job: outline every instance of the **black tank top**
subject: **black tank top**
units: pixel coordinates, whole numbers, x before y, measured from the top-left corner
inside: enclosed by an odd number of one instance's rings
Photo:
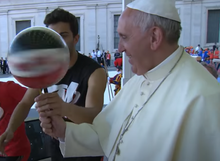
[[[76,62],[67,72],[63,79],[58,83],[48,88],[48,89],[49,94],[51,92],[58,91],[59,96],[66,102],[75,104],[79,106],[85,107],[85,103],[88,86],[88,81],[91,75],[96,69],[101,68],[101,67],[97,62],[92,59],[88,57],[78,53],[78,57]]]
[[[88,81],[91,75],[96,69],[101,68],[101,67],[97,62],[92,59],[88,57],[78,53],[78,57],[76,62],[67,72],[63,79],[58,83],[48,88],[48,92],[50,93],[56,91],[57,91],[60,97],[66,102],[75,104],[79,106],[85,107],[86,96],[88,87]],[[68,158],[63,158],[59,148],[59,143],[56,139],[52,139],[51,146],[51,160],[54,161],[100,161],[102,157],[88,157]],[[70,121],[69,119],[65,118],[63,119],[66,121]]]

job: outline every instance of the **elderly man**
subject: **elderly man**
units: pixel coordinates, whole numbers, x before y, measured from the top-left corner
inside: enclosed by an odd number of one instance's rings
[[[176,9],[174,0],[136,0],[129,4],[119,19],[118,32],[120,36],[119,47],[119,52],[125,52],[128,57],[133,71],[136,75],[127,82],[120,92],[108,106],[94,119],[93,124],[77,124],[65,122],[58,116],[54,116],[50,119],[45,117],[41,117],[42,125],[46,133],[57,137],[60,141],[60,148],[64,157],[106,155],[110,161],[208,161],[220,161],[220,150],[220,84],[198,63],[185,52],[183,47],[178,45],[181,30],[180,19]]]

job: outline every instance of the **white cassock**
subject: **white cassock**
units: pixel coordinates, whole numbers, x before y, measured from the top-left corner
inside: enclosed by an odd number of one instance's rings
[[[139,76],[135,75],[122,89],[112,102],[96,117],[92,125],[86,123],[78,125],[71,123],[67,123],[65,142],[60,142],[60,147],[64,157],[95,156],[106,155],[110,161],[204,161],[220,161],[220,85],[214,77],[201,65],[192,58],[185,52],[183,47],[179,47],[175,52],[159,65],[147,73],[143,76]],[[140,108],[152,94],[152,96],[142,109]],[[129,126],[127,131],[121,136],[127,126]],[[162,81],[167,76],[163,83]],[[171,71],[170,75],[167,74]],[[157,86],[161,83],[161,86]]]

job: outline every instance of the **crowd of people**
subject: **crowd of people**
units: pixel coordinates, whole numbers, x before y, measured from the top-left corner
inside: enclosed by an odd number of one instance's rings
[[[186,47],[185,50],[186,52],[193,56],[200,57],[201,59],[201,61],[203,61],[207,63],[208,64],[214,63],[213,62],[214,59],[219,59],[220,57],[218,48],[217,43],[215,43],[212,48],[204,48],[200,47],[200,44],[198,44],[198,46],[194,49],[191,45],[190,47]]]
[[[199,62],[211,72],[211,75],[212,73],[214,77],[218,78],[218,76],[220,72],[220,59],[219,50],[217,44],[218,43],[213,43],[215,44],[211,47],[213,48],[202,48],[199,43],[198,46],[195,48],[191,47],[193,46],[187,47],[185,47],[185,51],[197,60],[197,62]]]
[[[89,52],[88,56],[97,62],[102,65],[104,65],[104,59],[106,64],[107,67],[111,66],[111,61],[112,57],[110,52],[107,50],[108,51],[103,50],[102,53],[99,49],[95,49],[97,50],[93,50],[90,54]],[[118,51],[117,49],[114,53],[114,65],[115,67],[120,66],[122,66],[122,53],[118,52]],[[118,60],[120,64],[118,66]],[[119,59],[119,60],[116,59],[120,58]]]
[[[93,50],[91,53],[90,52],[88,56],[93,59],[93,60],[97,62],[101,65],[102,65],[103,67],[105,62],[107,67],[110,66],[111,60],[111,53],[110,55],[109,51],[107,51],[103,50],[102,53],[99,49],[95,49],[97,50]]]

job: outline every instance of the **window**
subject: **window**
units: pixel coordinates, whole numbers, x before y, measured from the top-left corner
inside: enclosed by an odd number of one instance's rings
[[[212,43],[219,42],[220,38],[220,9],[218,10],[209,10],[208,13],[208,17],[207,32],[207,43]]]
[[[15,22],[16,28],[16,35],[21,31],[29,27],[31,27],[31,20],[23,20],[21,21],[17,21]]]
[[[76,44],[75,49],[78,51],[80,51],[80,42],[81,38],[79,37],[78,43]],[[80,17],[77,17],[78,25],[78,32],[80,36]]]
[[[118,22],[120,15],[114,15],[114,49],[118,49],[119,40],[119,36],[117,31],[118,23]]]

